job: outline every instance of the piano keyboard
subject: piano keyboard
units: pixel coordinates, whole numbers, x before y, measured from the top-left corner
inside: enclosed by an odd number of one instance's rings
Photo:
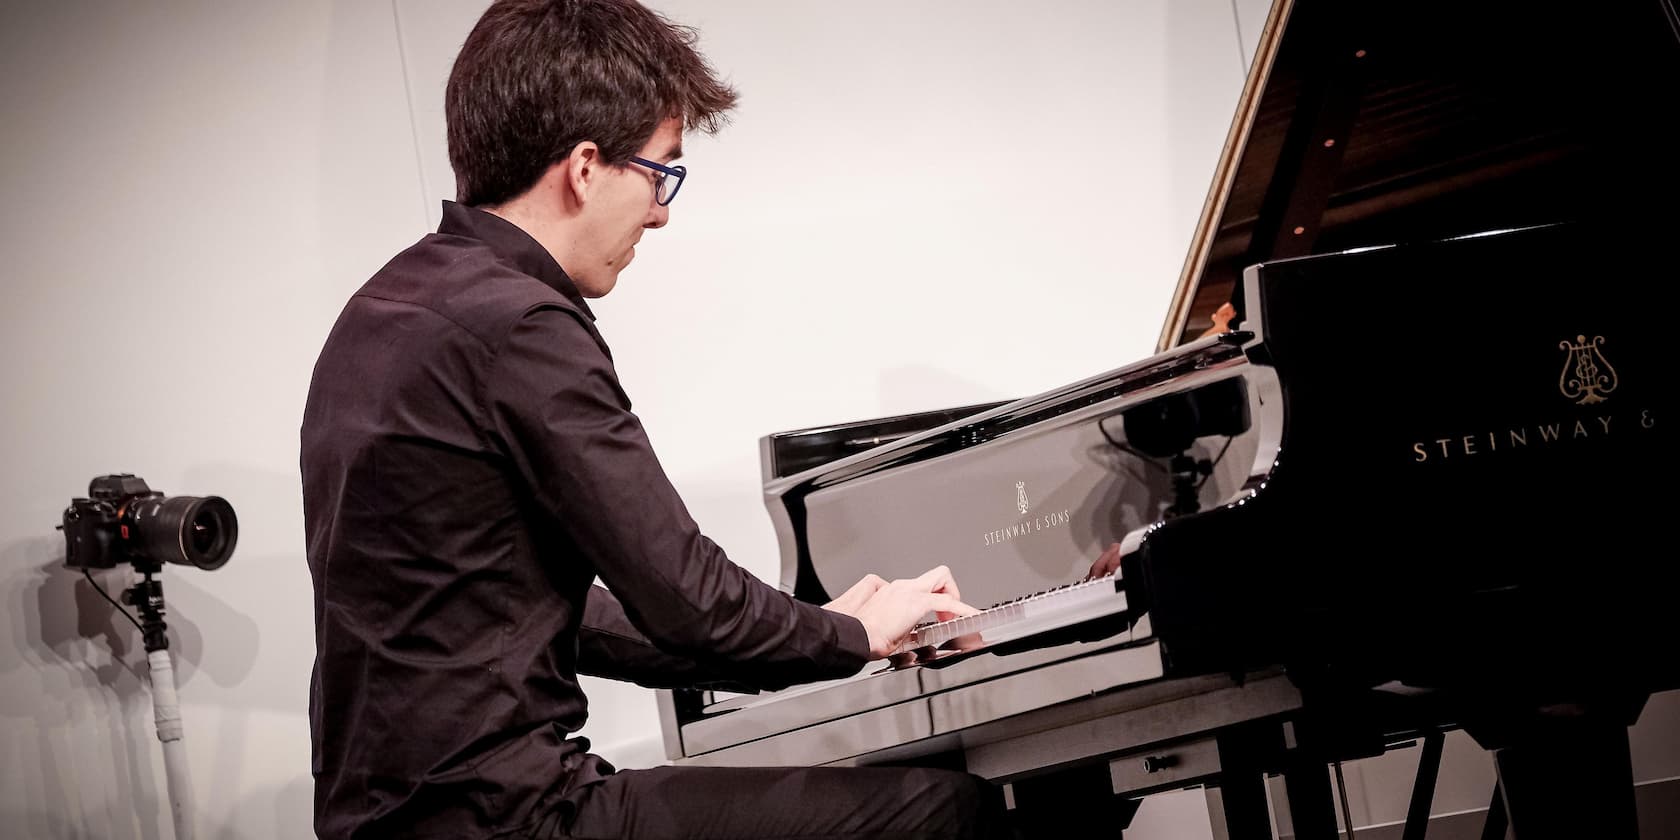
[[[971,634],[981,634],[981,641],[988,644],[1033,634],[1124,611],[1127,607],[1126,593],[1117,572],[1102,577],[1070,584],[996,604],[974,615],[918,625],[893,654],[898,655],[924,648],[937,647],[957,638]]]

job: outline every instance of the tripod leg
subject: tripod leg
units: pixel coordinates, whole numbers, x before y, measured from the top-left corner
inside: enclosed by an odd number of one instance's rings
[[[162,744],[167,782],[176,840],[190,840],[194,837],[192,822],[191,781],[188,773],[180,711],[172,665],[167,648],[161,648],[148,652],[155,722],[159,739]]]
[[[183,734],[176,684],[169,652],[162,585],[152,575],[158,570],[141,568],[143,579],[123,592],[123,602],[136,607],[141,619],[139,623],[148,659],[155,725],[162,747],[176,840],[193,840],[191,789],[184,746],[181,742]]]

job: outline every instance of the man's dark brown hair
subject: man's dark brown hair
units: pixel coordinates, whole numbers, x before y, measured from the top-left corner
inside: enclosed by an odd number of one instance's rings
[[[457,179],[457,201],[468,206],[495,206],[526,192],[550,166],[566,158],[579,142],[595,141],[607,163],[621,163],[641,149],[662,120],[680,117],[685,128],[714,133],[736,100],[736,92],[717,78],[695,47],[697,34],[630,0],[498,0],[484,13],[464,43],[449,77],[445,102],[449,156]]]

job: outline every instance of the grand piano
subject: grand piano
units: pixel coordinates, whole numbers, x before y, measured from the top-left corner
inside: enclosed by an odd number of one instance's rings
[[[866,573],[906,577],[946,563],[981,616],[920,627],[906,657],[842,680],[759,694],[682,690],[659,693],[665,747],[673,763],[699,765],[924,764],[964,768],[1003,785],[1022,824],[1048,836],[1095,822],[1119,837],[1143,795],[1204,785],[1218,836],[1271,837],[1264,777],[1282,775],[1295,837],[1336,836],[1328,765],[1421,742],[1422,755],[1404,837],[1422,838],[1445,730],[1462,729],[1493,754],[1499,777],[1484,836],[1637,837],[1627,733],[1652,694],[1680,687],[1680,622],[1670,605],[1680,580],[1667,525],[1677,458],[1669,333],[1675,314],[1680,19],[1671,0],[1608,0],[1590,5],[1280,0],[1271,9],[1154,355],[1041,395],[777,433],[761,439],[765,498],[782,550],[782,588],[821,604]]]

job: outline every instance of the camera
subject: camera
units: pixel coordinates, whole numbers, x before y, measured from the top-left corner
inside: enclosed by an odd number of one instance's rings
[[[88,498],[75,498],[63,514],[62,530],[67,543],[66,566],[75,569],[109,569],[127,561],[142,570],[160,571],[163,563],[188,565],[207,570],[218,569],[228,561],[237,540],[237,520],[230,504],[220,497],[169,496],[149,488],[144,480],[129,473],[99,476],[90,481]]]
[[[1188,451],[1199,438],[1210,436],[1233,437],[1249,430],[1251,422],[1247,392],[1242,379],[1231,377],[1188,391],[1169,394],[1132,407],[1124,412],[1123,423],[1127,442],[1134,448],[1152,457],[1169,458]]]

